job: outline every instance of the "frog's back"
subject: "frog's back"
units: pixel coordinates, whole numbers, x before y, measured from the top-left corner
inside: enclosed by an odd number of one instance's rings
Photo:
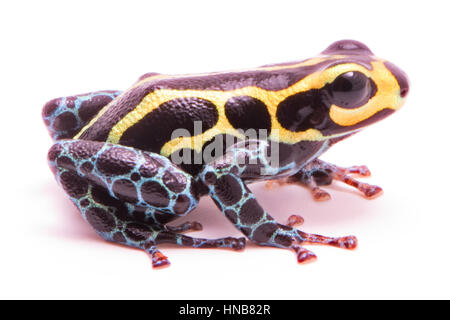
[[[370,70],[371,57],[364,56],[325,55],[306,60],[267,66],[240,71],[171,76],[152,73],[142,76],[138,82],[101,110],[97,116],[79,132],[75,138],[97,141],[106,141],[160,154],[169,157],[183,148],[192,153],[202,153],[205,147],[218,136],[227,136],[239,137],[238,129],[246,130],[250,129],[263,130],[269,138],[272,129],[279,129],[280,125],[276,114],[279,101],[295,93],[291,88],[310,75],[340,63],[347,62],[359,63]],[[193,148],[194,136],[201,136],[200,148]],[[190,138],[173,139],[181,134]]]
[[[204,126],[212,126],[214,121],[218,121],[218,106],[198,97],[200,92],[207,92],[211,95],[240,90],[244,90],[248,87],[256,87],[269,91],[275,91],[285,89],[305,77],[320,65],[294,67],[303,63],[302,61],[278,65],[266,66],[249,70],[200,74],[171,76],[152,73],[142,76],[138,82],[102,110],[77,136],[81,139],[99,141],[111,141],[113,127],[144,103],[153,100],[146,110],[142,110],[147,116],[144,122],[153,119],[151,127],[146,126],[149,131],[143,132],[137,129],[127,128],[129,132],[125,132],[121,144],[138,147],[148,151],[160,153],[159,145],[148,145],[152,141],[143,142],[140,134],[144,134],[146,140],[157,140],[158,138],[153,131],[164,135],[168,128],[168,123],[174,116],[178,122],[176,128],[169,128],[173,130],[184,128],[189,131],[194,121],[202,121]],[[179,97],[170,101],[165,98],[165,93],[169,90],[180,91]],[[134,136],[133,131],[138,131],[139,135]]]

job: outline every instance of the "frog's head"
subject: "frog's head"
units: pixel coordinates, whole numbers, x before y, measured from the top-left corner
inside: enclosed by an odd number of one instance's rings
[[[293,135],[309,132],[309,136],[314,140],[319,140],[341,138],[382,119],[391,114],[402,106],[409,91],[409,84],[406,74],[392,63],[374,56],[370,49],[362,43],[351,40],[342,40],[332,44],[317,57],[306,61],[306,64],[310,64],[310,72],[304,79],[299,82],[299,90],[279,104],[277,111],[277,118],[282,127],[287,130]]]

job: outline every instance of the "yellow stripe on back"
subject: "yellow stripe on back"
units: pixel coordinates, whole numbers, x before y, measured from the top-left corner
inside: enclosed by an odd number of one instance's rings
[[[312,141],[321,140],[330,137],[324,137],[321,132],[315,129],[310,129],[300,132],[294,132],[287,130],[281,126],[277,120],[276,115],[277,107],[279,103],[291,95],[313,89],[320,89],[327,83],[331,82],[340,74],[347,71],[353,71],[358,70],[370,76],[371,72],[360,65],[353,63],[344,63],[325,70],[319,70],[309,75],[288,88],[277,91],[271,91],[253,86],[246,87],[228,91],[210,90],[191,90],[159,89],[149,94],[138,104],[134,110],[129,113],[116,124],[111,130],[108,137],[108,142],[114,143],[118,143],[124,132],[142,119],[162,104],[173,99],[180,98],[188,98],[193,97],[205,99],[213,103],[217,108],[219,116],[218,123],[212,128],[201,134],[201,143],[194,143],[194,137],[181,137],[166,143],[161,150],[161,154],[166,156],[175,151],[184,147],[192,148],[199,152],[204,142],[209,140],[218,134],[228,134],[240,137],[241,134],[229,123],[225,113],[225,104],[229,98],[244,95],[255,98],[263,102],[267,107],[271,118],[272,132],[277,132],[278,134],[271,134],[270,139],[292,144],[304,140],[308,140]],[[369,111],[367,115],[374,114]]]

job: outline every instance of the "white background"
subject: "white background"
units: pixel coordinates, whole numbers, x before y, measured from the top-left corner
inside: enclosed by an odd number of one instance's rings
[[[71,5],[66,1],[3,2],[0,6],[0,101],[1,165],[0,298],[251,298],[291,299],[328,298],[450,298],[449,211],[449,159],[448,155],[450,111],[449,94],[449,11],[444,1],[303,1],[278,1],[168,1],[154,3],[147,1],[74,1]],[[332,148],[323,158],[340,165],[367,164],[374,175],[367,181],[383,186],[385,194],[371,202],[339,183],[328,188],[334,199],[325,203],[315,203],[305,188],[285,187],[272,191],[265,190],[263,185],[251,186],[262,205],[282,223],[294,212],[305,217],[304,231],[330,235],[357,235],[360,243],[356,251],[347,251],[329,247],[308,247],[319,256],[315,263],[299,265],[291,251],[249,245],[242,253],[225,250],[160,247],[173,264],[168,268],[153,271],[149,257],[144,252],[104,242],[93,231],[58,187],[46,164],[46,155],[51,142],[40,116],[42,105],[51,98],[104,89],[125,89],[145,72],[186,73],[245,68],[312,57],[333,42],[346,38],[364,41],[377,56],[391,60],[407,72],[411,81],[410,94],[405,106],[398,113]],[[239,234],[207,197],[187,219],[203,222],[204,230],[194,236],[219,237]]]

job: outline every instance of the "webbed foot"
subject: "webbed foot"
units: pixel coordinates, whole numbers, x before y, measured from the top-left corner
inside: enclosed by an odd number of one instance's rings
[[[295,184],[304,186],[311,190],[314,200],[319,201],[326,201],[332,198],[330,194],[318,186],[330,185],[333,180],[340,181],[357,189],[362,192],[365,198],[372,199],[382,194],[382,188],[378,186],[358,181],[352,176],[363,177],[369,177],[371,173],[367,166],[353,166],[346,168],[337,166],[318,159],[317,159],[308,164],[297,173],[287,178],[273,181],[269,181],[265,186],[270,189],[275,188],[275,184],[281,185],[290,184]]]
[[[316,244],[332,246],[344,249],[352,250],[357,247],[357,239],[355,236],[333,237],[328,237],[320,235],[306,233],[296,229],[297,234],[294,238],[298,244],[292,244],[291,247],[297,254],[297,259],[298,263],[305,263],[314,261],[317,257],[313,252],[303,247],[302,245],[307,244]]]
[[[159,268],[163,267],[171,265],[170,264],[170,262],[166,256],[159,251],[156,247],[157,246],[152,246],[148,249],[145,250],[151,255],[152,264],[153,268]]]

